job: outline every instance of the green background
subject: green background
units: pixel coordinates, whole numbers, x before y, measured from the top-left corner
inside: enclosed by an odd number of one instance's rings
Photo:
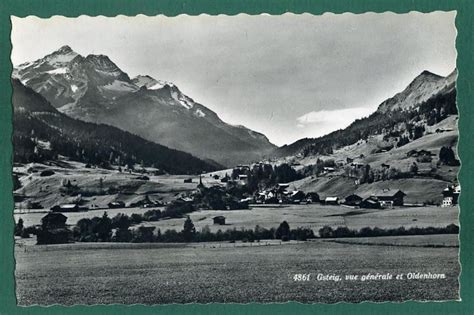
[[[0,262],[0,314],[150,314],[334,314],[403,314],[474,314],[474,214],[470,206],[474,203],[472,191],[474,187],[474,150],[472,136],[474,117],[474,109],[470,104],[473,94],[473,39],[474,1],[466,0],[459,1],[451,0],[384,0],[264,1],[222,1],[212,0],[190,1],[180,0],[174,1],[130,0],[0,0],[0,188],[0,251],[2,255]],[[461,208],[461,261],[462,265],[461,282],[461,302],[362,303],[358,304],[339,303],[334,305],[289,303],[283,304],[217,304],[201,305],[197,304],[179,305],[145,306],[138,305],[130,306],[114,305],[110,306],[38,307],[17,307],[15,297],[13,245],[13,229],[14,223],[12,213],[13,205],[11,171],[12,155],[12,117],[10,76],[11,72],[10,54],[11,48],[10,35],[11,27],[9,15],[22,16],[34,15],[46,18],[53,15],[76,16],[84,14],[94,16],[98,15],[113,16],[120,14],[133,16],[142,13],[148,15],[164,14],[170,17],[182,13],[197,15],[202,13],[235,15],[239,13],[258,14],[262,13],[281,14],[285,12],[321,14],[325,12],[341,13],[349,11],[355,13],[392,11],[398,13],[405,13],[411,11],[429,12],[437,10],[448,11],[457,9],[456,24],[458,34],[456,42],[458,75],[457,84],[457,101],[460,113],[459,125],[460,133],[459,152],[462,164],[460,178],[462,193],[460,198]]]

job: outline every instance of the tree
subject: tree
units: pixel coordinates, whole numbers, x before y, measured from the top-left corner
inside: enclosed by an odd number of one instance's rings
[[[22,218],[19,218],[19,219],[15,227],[14,231],[14,235],[17,236],[21,236],[23,232],[24,228],[24,222]]]
[[[99,241],[105,242],[110,241],[112,233],[112,222],[110,218],[108,216],[107,212],[104,212],[103,216],[100,219],[97,224],[96,229],[97,236]]]
[[[444,164],[446,165],[455,166],[459,165],[459,161],[456,159],[455,154],[452,148],[443,146],[440,150],[439,156],[439,160]]]
[[[194,238],[196,233],[195,227],[192,221],[188,215],[185,221],[182,232],[184,240],[187,242],[189,242],[193,241]]]
[[[275,233],[275,238],[278,239],[282,239],[284,238],[289,239],[290,233],[290,229],[289,224],[285,221],[283,221],[277,229]]]

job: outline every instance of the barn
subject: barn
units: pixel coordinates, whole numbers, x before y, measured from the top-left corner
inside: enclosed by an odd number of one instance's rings
[[[227,224],[225,222],[225,217],[223,216],[217,216],[213,218],[213,223],[216,225],[223,225]]]
[[[345,205],[352,206],[359,206],[363,199],[363,198],[358,195],[354,194],[348,195],[345,199],[343,204]]]
[[[325,204],[328,205],[338,205],[339,203],[339,199],[338,197],[334,197],[330,196],[332,197],[326,197],[325,200]]]
[[[384,189],[373,195],[379,200],[381,206],[384,207],[403,206],[404,204],[404,198],[406,194],[400,190],[396,190]]]
[[[375,209],[380,209],[381,207],[380,203],[377,198],[373,197],[369,197],[361,201],[359,205],[360,208]]]
[[[78,205],[76,204],[60,204],[62,205],[57,205],[51,208],[51,211],[54,212],[78,212],[80,209]]]

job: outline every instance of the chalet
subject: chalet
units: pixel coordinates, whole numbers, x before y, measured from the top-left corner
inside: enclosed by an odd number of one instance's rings
[[[351,165],[353,168],[358,169],[362,168],[364,165],[363,163],[356,162],[352,162]]]
[[[348,157],[347,156],[346,161],[348,164],[353,162],[355,160],[352,158]]]
[[[372,196],[376,197],[382,207],[384,207],[403,206],[404,202],[404,198],[406,194],[400,190],[397,190],[383,189]]]
[[[194,200],[194,198],[185,196],[183,197],[178,198],[179,201],[185,202],[190,203],[188,202],[193,202]]]
[[[122,201],[113,201],[108,204],[108,206],[110,209],[119,208],[125,208],[125,203]]]
[[[375,209],[380,209],[381,207],[381,205],[377,198],[373,197],[369,197],[361,201],[359,205],[360,208]]]
[[[223,216],[217,216],[213,218],[213,223],[216,225],[223,225],[227,224],[225,222],[225,217]]]
[[[192,178],[187,178],[186,180],[185,178],[183,182],[186,183],[192,183]]]
[[[81,210],[77,204],[60,204],[62,205],[57,205],[52,207],[50,210],[53,212],[77,212]]]
[[[359,206],[363,199],[363,198],[358,195],[354,194],[348,195],[345,199],[343,204],[345,205],[352,206]]]
[[[460,192],[460,186],[458,185],[456,186],[449,186],[443,190],[443,198],[442,207],[449,207],[458,204],[458,200]]]
[[[331,197],[326,197],[324,201],[326,205],[338,205],[339,203],[339,198],[337,197],[329,196]]]
[[[307,193],[305,197],[307,202],[313,203],[320,202],[320,198],[318,194],[315,192],[310,192],[308,193]]]
[[[44,216],[41,220],[41,224],[43,229],[49,229],[64,228],[67,220],[67,218],[64,214],[51,212]]]
[[[146,197],[141,197],[141,199],[136,200],[135,198],[135,201],[130,203],[129,206],[132,207],[139,207],[146,208],[162,206],[162,203],[159,197],[148,195],[144,196]]]
[[[248,176],[246,175],[238,175],[239,182],[240,181],[246,181],[248,178]]]
[[[221,177],[218,175],[213,175],[212,177],[216,180],[217,180]]]
[[[295,190],[297,191],[292,191],[289,195],[289,199],[294,203],[299,203],[304,200],[305,196],[305,193],[302,191]]]
[[[255,202],[254,198],[252,197],[248,197],[246,198],[240,199],[240,203],[251,203]]]

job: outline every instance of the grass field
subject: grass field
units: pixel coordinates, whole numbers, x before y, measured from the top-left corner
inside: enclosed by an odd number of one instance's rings
[[[443,208],[434,206],[402,208],[380,210],[360,209],[355,209],[339,206],[322,206],[318,204],[292,205],[280,206],[276,205],[254,206],[249,210],[218,211],[204,210],[193,212],[190,216],[198,230],[207,225],[213,231],[230,229],[253,228],[257,225],[267,228],[277,227],[285,219],[292,228],[301,227],[313,228],[315,234],[325,224],[333,227],[346,226],[352,229],[359,229],[364,227],[395,228],[402,226],[406,228],[418,226],[419,227],[443,227],[452,223],[458,224],[458,207]],[[119,212],[129,214],[142,213],[150,209],[136,208],[127,208],[125,209],[111,209],[72,213],[64,213],[68,217],[67,224],[73,225],[82,218],[89,218],[102,215],[105,210],[111,218]],[[163,231],[167,229],[182,230],[185,218],[163,220],[155,222],[144,222],[143,225],[150,226],[155,226]],[[27,214],[15,214],[15,222],[21,217],[24,221],[25,226],[39,224],[45,213],[31,213]],[[213,225],[212,218],[223,214],[226,218],[226,225]]]
[[[16,246],[16,275],[18,304],[25,305],[118,303],[139,304],[231,302],[241,303],[252,302],[282,302],[291,301],[333,303],[341,301],[359,302],[364,301],[445,300],[458,299],[458,248],[431,248],[410,246],[442,241],[446,237],[445,242],[453,243],[453,236],[428,236],[405,237],[403,246],[396,246],[402,238],[384,238],[384,243],[393,242],[388,246],[373,245],[341,244],[325,240],[269,246],[240,246],[236,245],[220,247],[216,246],[173,244],[78,244],[39,246]],[[344,276],[348,274],[359,275],[380,273],[405,274],[409,272],[442,273],[446,275],[446,279],[366,281],[317,281],[318,273]],[[311,273],[310,282],[295,282],[292,277],[298,273]]]

